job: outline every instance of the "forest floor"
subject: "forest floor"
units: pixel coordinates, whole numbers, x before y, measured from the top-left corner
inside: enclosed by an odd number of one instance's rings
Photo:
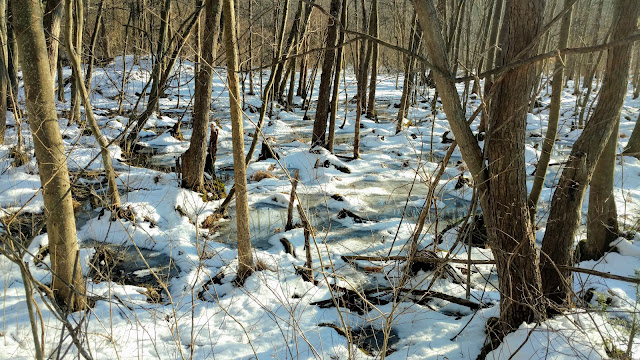
[[[309,153],[315,102],[307,113],[298,105],[289,112],[274,103],[271,118],[267,118],[262,132],[280,159],[258,160],[260,145],[248,169],[251,237],[260,267],[241,288],[233,285],[236,263],[234,206],[211,230],[200,226],[222,201],[206,201],[202,194],[180,188],[175,159],[189,147],[193,66],[185,61],[178,70],[160,104],[162,115],[153,115],[142,133],[136,153],[127,158],[116,144],[110,147],[124,207],[132,209],[132,218],[111,221],[102,201],[106,186],[99,150],[90,132],[76,124],[68,124],[69,102],[57,104],[72,177],[82,269],[93,306],[88,312],[69,315],[72,323],[81,322],[81,344],[95,359],[190,358],[204,359],[299,358],[338,359],[379,357],[386,333],[388,359],[476,359],[486,339],[485,324],[500,312],[495,266],[457,263],[438,275],[424,263],[402,286],[417,291],[394,298],[388,289],[398,286],[405,268],[404,261],[349,261],[342,256],[356,255],[383,256],[406,254],[407,244],[428,191],[428,186],[453,138],[439,103],[431,109],[432,90],[418,96],[417,104],[410,108],[406,130],[395,136],[396,106],[401,96],[396,75],[379,75],[376,103],[377,119],[362,119],[360,160],[352,160],[355,113],[354,97],[356,88],[354,76],[348,74],[342,86],[338,117],[335,156],[327,152]],[[638,288],[631,283],[576,273],[574,289],[581,302],[578,308],[538,324],[524,324],[487,357],[498,359],[603,359],[628,350],[639,299]],[[35,237],[29,248],[31,255],[24,257],[35,279],[49,284],[46,228],[41,234],[35,229],[42,223],[43,203],[29,128],[23,124],[21,131],[29,161],[16,167],[10,154],[17,141],[17,122],[10,113],[5,144],[0,147],[0,215],[6,219],[20,211],[9,230],[26,238]],[[477,238],[471,248],[459,240],[459,226],[446,230],[472,211],[473,190],[466,181],[470,176],[457,149],[436,190],[438,201],[434,203],[419,246],[436,250],[437,256],[465,260],[492,260],[492,253]],[[618,156],[614,190],[621,229],[630,235],[615,242],[614,250],[598,261],[585,261],[576,266],[629,277],[640,276],[640,159]],[[134,64],[131,56],[94,70],[92,103],[103,133],[111,141],[128,125],[129,117],[117,115],[119,90],[123,75],[127,77],[124,110],[131,110],[150,75],[150,63]],[[35,355],[20,269],[0,255],[1,320],[0,358],[29,359]],[[577,102],[571,81],[563,96],[560,129],[538,210],[538,241],[542,239],[554,184],[579,130],[571,130]],[[229,101],[224,70],[214,74],[212,116],[219,130],[216,172],[230,190],[233,183]],[[305,264],[304,233],[302,227],[284,232],[291,181],[295,169],[300,171],[299,198],[315,230],[310,242],[317,285],[304,281],[295,269]],[[64,357],[78,352],[59,321],[38,293],[34,299],[43,316],[45,356]],[[528,175],[533,174],[547,123],[550,88],[543,87],[538,105],[528,116],[526,157]],[[622,111],[618,150],[623,149],[640,112],[640,99],[632,100],[630,91]],[[259,95],[245,95],[245,143],[248,149],[261,102]],[[474,94],[466,102],[468,116],[480,105]],[[172,136],[169,129],[181,120],[183,140]],[[640,354],[640,339],[634,339],[632,354]],[[349,300],[336,308],[331,298]],[[281,238],[292,245],[288,254]],[[575,242],[587,235],[582,228]],[[261,82],[256,75],[256,94]],[[582,208],[586,215],[588,196]]]

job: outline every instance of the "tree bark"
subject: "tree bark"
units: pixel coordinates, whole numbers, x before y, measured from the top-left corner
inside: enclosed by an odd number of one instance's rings
[[[48,59],[40,4],[38,0],[12,1],[12,8],[14,16],[13,23],[20,53],[20,63],[22,67],[27,106],[40,178],[42,184],[52,269],[54,274],[51,286],[58,302],[68,309],[81,311],[86,305],[84,285],[79,267],[74,266],[77,260],[78,247],[69,178],[64,147],[57,119],[50,65]]]
[[[207,148],[207,132],[208,128],[212,88],[213,68],[213,63],[216,57],[216,43],[218,38],[219,24],[222,9],[219,5],[219,0],[206,0],[204,35],[201,46],[202,52],[200,57],[201,61],[196,78],[193,112],[193,130],[189,148],[182,156],[182,186],[197,191],[202,191],[204,184],[204,176]]]
[[[236,26],[235,17],[234,0],[223,0],[224,40],[226,50],[227,74],[229,88],[230,108],[232,127],[232,137],[234,168],[234,173],[236,193],[236,219],[237,223],[238,265],[236,283],[242,285],[255,268],[252,253],[250,235],[246,175],[246,168],[244,156],[244,139],[242,117],[242,110],[240,104],[240,95],[237,72],[238,66],[238,54],[236,46],[235,31]]]
[[[83,54],[83,42],[84,20],[84,15],[83,0],[74,0],[72,3],[64,1],[69,6],[75,6],[75,11],[73,11],[74,19],[73,38],[74,44],[73,44],[78,54]],[[71,79],[71,107],[70,122],[74,122],[81,123],[81,111],[80,107],[82,102],[78,81],[80,81],[78,76],[74,72]],[[82,64],[82,58],[80,58],[80,64]]]
[[[373,118],[375,115],[375,98],[377,77],[378,59],[378,43],[371,41],[372,52],[371,55],[371,73],[367,106],[367,110],[366,113],[368,118]],[[373,0],[372,3],[370,27],[370,35],[378,39],[379,34],[378,13],[378,0]]]
[[[450,76],[444,76],[438,71],[433,72],[446,114],[463,156],[477,185],[493,252],[496,260],[501,294],[500,319],[502,334],[516,329],[524,321],[539,321],[545,317],[545,308],[541,298],[541,289],[534,235],[528,215],[525,181],[526,177],[524,162],[524,133],[529,90],[532,84],[532,66],[525,67],[506,73],[496,93],[496,103],[503,106],[493,108],[490,121],[491,132],[486,144],[490,167],[488,172],[478,143],[467,124],[447,58],[446,49],[433,3],[427,0],[414,0],[415,9],[425,34],[424,38],[433,64],[441,70],[448,72]],[[514,2],[508,4],[503,34],[502,62],[509,63],[538,33],[542,15],[542,1],[528,2]]]
[[[331,17],[328,21],[328,27],[325,45],[327,48],[324,53],[324,58],[322,68],[321,79],[318,96],[316,113],[313,130],[311,148],[319,145],[325,147],[326,145],[325,139],[327,127],[327,118],[329,113],[332,78],[333,71],[332,71],[335,59],[335,47],[337,35],[337,23],[333,20],[339,16],[341,7],[341,0],[331,0],[330,13]]]
[[[345,34],[341,31],[338,38],[337,45],[339,47],[337,50],[335,72],[333,82],[331,104],[330,108],[331,110],[329,122],[329,130],[327,142],[327,148],[330,152],[334,153],[335,131],[337,116],[338,101],[339,99],[340,80],[344,59],[344,53],[343,55],[344,48],[343,46]],[[348,12],[347,4],[347,0],[343,0],[340,20],[342,24],[346,24]]]
[[[486,151],[489,168],[490,185],[488,191],[488,207],[483,207],[484,215],[492,220],[487,227],[490,240],[490,246],[496,261],[501,295],[500,309],[502,329],[505,333],[517,329],[523,321],[532,322],[545,319],[545,305],[541,297],[541,283],[538,254],[535,245],[535,233],[532,227],[527,204],[525,155],[525,136],[527,107],[535,77],[540,75],[534,64],[506,72],[495,91],[489,116]],[[544,0],[507,2],[501,34],[502,49],[496,58],[496,64],[501,65],[512,62],[524,51],[524,58],[535,55],[537,47],[526,50],[538,34],[542,25],[544,6]]]
[[[581,219],[581,207],[586,187],[591,178],[597,162],[604,150],[607,142],[614,131],[616,120],[620,113],[626,92],[630,61],[631,44],[626,43],[609,49],[600,98],[592,116],[579,138],[575,143],[563,171],[552,201],[551,208],[542,246],[541,270],[544,294],[553,302],[560,305],[571,305],[571,296],[573,283],[571,273],[565,270],[557,271],[553,265],[570,265],[573,260],[574,237]],[[612,37],[613,41],[623,38],[635,31],[639,5],[636,1],[615,0],[616,19]]]
[[[615,124],[614,129],[609,138],[606,146],[596,165],[590,184],[588,210],[587,233],[587,240],[580,249],[580,260],[595,260],[601,258],[610,248],[609,244],[618,238],[619,234],[617,215],[617,211],[613,192],[617,147],[618,142],[619,116],[614,120]]]

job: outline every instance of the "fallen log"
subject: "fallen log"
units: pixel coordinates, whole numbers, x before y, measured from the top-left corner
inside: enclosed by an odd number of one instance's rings
[[[566,270],[577,273],[582,273],[596,276],[604,278],[637,284],[640,284],[640,278],[630,277],[612,274],[591,269],[562,265],[554,266],[561,270]],[[424,258],[416,257],[414,260],[422,262],[447,263],[445,262],[460,264],[483,265],[490,265],[495,264],[495,260],[472,260],[444,258]],[[407,260],[407,256],[361,256],[355,255],[349,256],[345,255],[341,257],[343,261],[350,262],[358,260],[365,261],[402,261]]]

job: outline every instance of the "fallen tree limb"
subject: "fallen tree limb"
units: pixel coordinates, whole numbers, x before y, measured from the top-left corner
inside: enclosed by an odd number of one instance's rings
[[[448,263],[466,264],[479,265],[490,265],[495,264],[495,260],[475,260],[469,261],[465,259],[438,258],[416,257],[413,260],[417,262],[434,263]],[[407,260],[407,256],[357,256],[359,255],[349,256],[346,255],[341,257],[343,261],[347,262],[351,262],[359,260],[366,261],[394,261]]]
[[[583,273],[609,279],[632,283],[636,284],[640,284],[640,278],[628,277],[590,269],[563,265],[557,265],[557,268],[563,270],[568,270],[575,273]],[[470,261],[462,259],[428,258],[416,257],[414,261],[437,263],[442,263],[446,262],[462,264],[483,265],[488,265],[495,264],[495,260],[474,260]],[[407,260],[407,256],[357,256],[359,255],[349,256],[346,255],[341,257],[344,262],[351,262],[359,260],[366,261],[396,261]]]

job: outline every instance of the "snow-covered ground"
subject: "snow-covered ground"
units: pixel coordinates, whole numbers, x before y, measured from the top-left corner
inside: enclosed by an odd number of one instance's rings
[[[409,125],[398,135],[394,134],[397,109],[401,91],[396,88],[396,75],[383,74],[378,77],[377,102],[378,120],[362,119],[361,160],[349,161],[325,152],[308,152],[313,120],[305,120],[305,111],[297,107],[289,112],[274,104],[272,117],[266,120],[263,132],[280,157],[257,162],[260,146],[248,168],[252,239],[256,258],[264,269],[253,274],[242,288],[232,285],[236,264],[234,206],[229,209],[230,219],[221,219],[217,228],[208,230],[200,226],[222,201],[204,201],[202,195],[179,187],[179,179],[171,167],[190,143],[190,98],[193,96],[193,64],[185,62],[176,71],[165,97],[159,102],[163,115],[153,115],[141,135],[140,144],[152,155],[140,155],[152,169],[134,166],[140,159],[126,159],[118,146],[110,147],[124,207],[131,207],[136,221],[124,219],[112,222],[98,201],[82,200],[76,213],[83,275],[86,275],[88,294],[96,304],[85,313],[71,314],[71,323],[81,323],[81,344],[95,359],[365,359],[379,356],[382,334],[388,334],[389,359],[476,359],[486,338],[487,319],[498,316],[497,279],[493,265],[479,265],[471,268],[470,301],[482,305],[480,310],[434,298],[401,297],[396,301],[375,288],[397,285],[403,264],[357,261],[356,265],[345,262],[342,255],[403,255],[429,188],[426,187],[450,144],[442,141],[449,125],[439,103],[435,110],[429,105],[433,92],[421,94],[406,120]],[[629,344],[629,332],[636,320],[638,287],[628,283],[599,277],[575,275],[575,292],[589,301],[587,306],[537,324],[524,324],[487,357],[496,359],[599,359],[609,357],[606,348],[625,352]],[[3,292],[0,358],[27,359],[35,355],[20,269],[3,256],[0,256],[0,289]],[[5,144],[0,146],[0,206],[3,217],[20,211],[26,214],[42,214],[43,204],[35,159],[16,168],[8,152],[17,143],[16,121],[10,113]],[[420,246],[432,248],[436,234],[452,221],[466,216],[473,193],[458,177],[470,177],[457,149],[436,191],[435,203]],[[69,156],[69,167],[79,185],[98,194],[104,193],[106,182],[96,171],[103,169],[98,149],[92,135],[67,119],[58,119]],[[94,71],[92,101],[102,129],[109,140],[119,136],[129,121],[128,117],[116,115],[122,76],[123,58]],[[617,157],[615,193],[621,229],[631,231],[640,228],[640,161],[632,157]],[[562,163],[580,131],[570,131],[576,100],[570,83],[563,96],[559,136],[541,199],[538,239],[544,234],[544,219]],[[89,264],[103,244],[125,248],[131,267],[140,278],[157,272],[168,293],[161,288],[159,297],[130,277],[112,282],[98,277]],[[284,232],[291,175],[299,169],[301,203],[316,230],[311,241],[316,285],[304,281],[294,268],[305,265],[304,235],[300,228]],[[224,72],[217,68],[213,84],[212,116],[219,129],[218,175],[232,186],[231,131]],[[616,251],[597,261],[584,262],[576,265],[633,278],[640,267],[640,235],[615,241]],[[39,294],[34,299],[42,314],[45,356],[77,357],[77,348]],[[434,278],[433,272],[418,271],[403,287],[430,290],[465,299],[467,265],[454,265],[453,275]],[[548,108],[537,108],[527,117],[527,174],[533,173],[546,127]],[[133,55],[126,58],[126,94],[122,106],[131,111],[150,74],[148,61],[134,64]],[[351,156],[355,120],[354,104],[340,101],[337,129],[336,154]],[[334,284],[369,294],[374,301],[368,307],[319,307],[315,302],[333,298],[330,289]],[[466,259],[491,260],[491,252],[487,248],[456,245],[456,229],[445,234],[438,255]],[[619,150],[623,149],[638,117],[640,100],[625,99],[620,126]],[[36,262],[32,255],[25,256],[31,272],[42,283],[49,283],[48,256]],[[245,141],[248,146],[258,115],[246,107]],[[351,99],[356,94],[354,75],[348,75],[340,99]],[[29,250],[36,255],[48,242],[46,233],[36,236]],[[167,131],[181,118],[184,140],[174,138]],[[32,155],[32,142],[28,126],[22,125],[25,148]],[[259,96],[244,96],[245,105],[261,106]],[[337,215],[344,208],[360,216],[364,221]],[[466,105],[470,115],[480,103],[472,95]],[[295,255],[286,253],[280,239],[290,241]],[[136,262],[138,251],[149,258],[149,268],[141,260]],[[550,102],[546,88],[542,91],[542,106]],[[633,354],[640,354],[638,338],[633,343]],[[69,103],[58,103],[58,111],[68,110]],[[253,176],[260,171],[272,173],[272,177]],[[307,114],[307,118],[314,119],[314,102]],[[144,101],[137,107],[140,112],[147,104]],[[349,341],[343,329],[350,329]]]

